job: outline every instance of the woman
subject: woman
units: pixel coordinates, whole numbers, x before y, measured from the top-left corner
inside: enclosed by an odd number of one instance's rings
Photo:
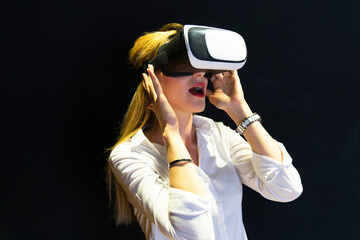
[[[283,202],[291,201],[297,198],[302,192],[301,180],[284,146],[272,138],[261,125],[259,116],[253,113],[245,99],[238,75],[236,70],[215,74],[207,78],[202,70],[195,71],[187,76],[167,76],[160,70],[148,64],[146,73],[142,73],[142,80],[136,91],[123,121],[119,140],[112,150],[109,160],[109,175],[114,177],[114,183],[116,191],[116,219],[118,224],[131,222],[136,217],[147,239],[230,239],[247,239],[242,220],[241,202],[242,198],[242,183],[258,192],[267,199]],[[160,46],[171,40],[183,26],[179,24],[167,24],[158,31],[146,34],[137,39],[129,55],[130,61],[136,69],[141,69],[144,64],[156,55]],[[217,123],[208,118],[195,115],[205,109],[205,95],[211,103],[228,114],[237,126],[244,122],[250,123],[242,134],[246,141],[238,133],[221,123]],[[208,81],[212,83],[214,91],[207,89]]]

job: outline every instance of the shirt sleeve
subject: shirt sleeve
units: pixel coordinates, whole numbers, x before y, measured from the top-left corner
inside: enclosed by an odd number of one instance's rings
[[[111,166],[117,180],[123,187],[131,204],[150,220],[154,224],[155,224],[164,235],[171,239],[214,239],[214,234],[211,214],[210,209],[210,199],[179,189],[169,187],[167,183],[160,176],[149,162],[153,161],[149,155],[132,152],[126,148],[125,143],[119,148],[114,150],[110,157]]]
[[[279,142],[276,142],[281,150],[283,158],[282,162],[263,155],[258,154],[252,151],[251,147],[235,130],[223,125],[224,127],[225,134],[228,138],[231,158],[238,174],[244,184],[258,192],[264,197],[273,201],[286,202],[292,201],[299,197],[303,190],[300,175],[292,163],[292,159],[283,144]]]

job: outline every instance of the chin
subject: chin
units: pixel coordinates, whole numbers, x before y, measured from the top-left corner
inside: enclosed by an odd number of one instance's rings
[[[204,111],[205,109],[205,103],[204,105],[200,107],[200,106],[195,109],[194,109],[193,113],[200,113]]]
[[[199,102],[193,103],[195,102],[191,102],[187,101],[189,102],[184,102],[180,104],[176,105],[172,105],[173,108],[178,110],[182,112],[193,113],[200,113],[204,111],[205,109],[206,104],[204,100],[204,102]]]

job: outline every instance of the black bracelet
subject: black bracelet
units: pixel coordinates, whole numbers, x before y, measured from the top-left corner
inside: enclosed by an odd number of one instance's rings
[[[177,159],[179,160],[175,160],[171,162],[170,162],[168,166],[169,168],[172,167],[173,164],[180,162],[192,162],[192,160],[190,159]]]

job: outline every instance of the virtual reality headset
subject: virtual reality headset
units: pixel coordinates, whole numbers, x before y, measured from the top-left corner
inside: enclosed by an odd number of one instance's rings
[[[160,69],[164,75],[174,77],[185,76],[189,76],[196,72],[201,72],[205,71],[208,77],[213,74],[227,71],[240,69],[245,64],[247,57],[247,51],[245,42],[241,35],[232,31],[218,28],[194,25],[185,25],[171,40],[161,45],[156,56],[147,62],[147,64],[152,64],[155,69]]]

